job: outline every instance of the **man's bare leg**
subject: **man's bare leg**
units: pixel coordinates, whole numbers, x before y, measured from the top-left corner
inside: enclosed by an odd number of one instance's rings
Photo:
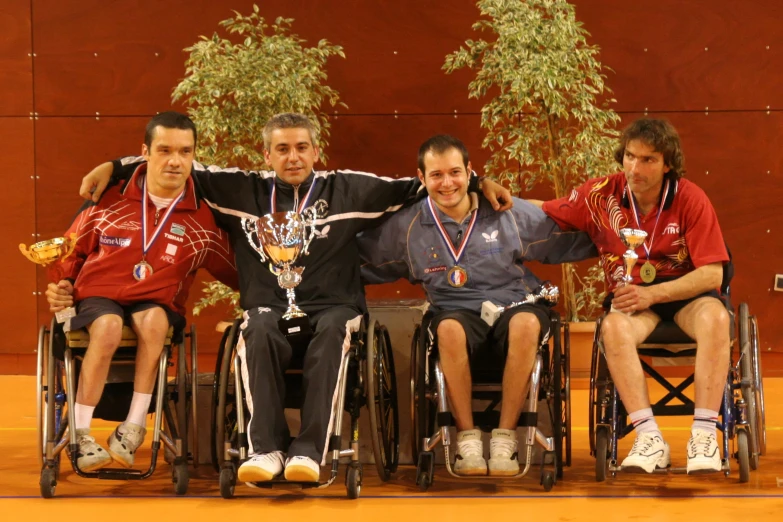
[[[646,380],[638,354],[638,347],[649,335],[660,321],[658,315],[648,309],[631,315],[618,312],[610,312],[604,319],[601,326],[601,335],[608,367],[613,381],[634,426],[637,435],[630,453],[621,466],[628,471],[643,471],[649,473],[657,469],[670,466],[669,448],[664,441],[651,410]]]
[[[535,314],[527,312],[521,312],[514,315],[509,322],[508,341],[508,350],[503,373],[501,412],[498,430],[493,430],[490,446],[489,474],[495,476],[511,476],[519,473],[519,464],[517,454],[516,430],[520,414],[524,406],[531,374],[539,342],[541,326]]]
[[[458,448],[455,463],[455,472],[464,475],[487,475],[486,461],[483,456],[483,446],[480,430],[474,429],[472,410],[472,383],[466,335],[462,325],[455,319],[445,319],[438,324],[437,331],[439,358],[443,372],[452,414],[458,431],[457,440]]]
[[[714,297],[703,297],[693,301],[681,309],[675,316],[675,321],[697,344],[694,385],[695,393],[695,411],[691,437],[687,449],[688,456],[687,467],[688,474],[720,471],[721,463],[716,434],[716,425],[728,374],[730,355],[730,317],[723,303]]]

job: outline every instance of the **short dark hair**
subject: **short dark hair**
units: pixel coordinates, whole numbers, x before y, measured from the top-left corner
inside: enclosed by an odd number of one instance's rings
[[[675,180],[685,176],[684,157],[679,136],[673,125],[666,120],[651,118],[641,118],[631,123],[622,133],[619,144],[614,153],[615,160],[622,166],[626,147],[629,141],[638,140],[650,146],[656,151],[663,155],[664,164],[669,167],[668,177]]]
[[[265,149],[269,151],[271,144],[271,136],[273,131],[279,129],[300,128],[308,130],[311,139],[311,143],[314,147],[318,147],[318,129],[311,119],[304,114],[296,113],[281,113],[275,115],[267,121],[263,130],[262,135]]]
[[[171,129],[192,130],[194,141],[194,147],[197,140],[197,132],[195,124],[187,115],[173,111],[166,111],[155,115],[148,123],[146,127],[144,143],[149,148],[155,136],[155,129],[159,126]]]
[[[418,167],[422,174],[426,174],[424,162],[425,155],[429,152],[439,155],[451,149],[456,149],[461,153],[466,170],[469,162],[469,155],[467,149],[462,141],[455,137],[448,135],[442,134],[433,136],[427,140],[420,146],[418,154]]]

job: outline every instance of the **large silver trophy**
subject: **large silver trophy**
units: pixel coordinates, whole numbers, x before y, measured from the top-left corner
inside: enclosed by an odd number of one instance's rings
[[[623,255],[624,274],[618,278],[618,286],[625,286],[631,284],[633,280],[632,271],[638,260],[638,255],[635,251],[638,247],[642,245],[647,237],[647,233],[643,230],[630,228],[624,228],[619,230],[619,237],[623,243],[628,249]],[[613,306],[610,310],[616,311]]]
[[[242,218],[242,224],[251,247],[259,254],[262,262],[270,261],[273,272],[277,275],[278,285],[285,290],[288,301],[288,307],[279,322],[280,329],[287,336],[296,337],[312,333],[308,317],[296,304],[294,289],[302,280],[303,267],[292,266],[301,255],[307,255],[309,246],[315,235],[315,222],[317,217],[315,209],[311,207],[300,213],[290,211],[268,214],[258,219]]]

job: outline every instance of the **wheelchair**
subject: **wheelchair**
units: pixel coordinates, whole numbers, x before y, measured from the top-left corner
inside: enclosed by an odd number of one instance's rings
[[[388,481],[397,468],[399,460],[399,427],[396,379],[391,343],[387,329],[374,320],[368,322],[366,315],[358,332],[352,334],[351,346],[344,356],[341,374],[338,378],[338,408],[350,414],[350,448],[341,450],[343,411],[336,412],[334,425],[328,436],[328,450],[331,454],[331,472],[326,482],[292,482],[280,477],[268,482],[253,483],[256,487],[267,488],[292,486],[304,489],[329,487],[337,477],[340,458],[351,457],[344,476],[348,499],[355,499],[360,496],[363,474],[359,451],[359,421],[362,406],[366,406],[369,412],[370,435],[376,468],[382,481]],[[248,437],[246,432],[249,415],[242,382],[241,362],[236,353],[242,319],[238,319],[224,333],[218,352],[213,390],[212,449],[212,461],[218,474],[221,497],[233,498],[237,479],[238,467],[248,459]],[[286,389],[286,408],[301,408],[302,399],[302,368],[306,343],[296,343],[290,369],[285,373]]]
[[[59,480],[62,451],[67,448],[72,469],[80,477],[95,479],[124,480],[139,480],[148,478],[154,473],[162,441],[172,460],[172,479],[176,495],[185,495],[189,481],[187,435],[188,414],[194,415],[193,426],[198,426],[195,417],[197,411],[196,376],[197,344],[195,326],[191,325],[189,331],[175,333],[170,327],[159,362],[156,387],[149,413],[155,413],[151,461],[148,470],[103,468],[92,472],[81,471],[77,463],[78,446],[74,430],[67,429],[75,423],[76,387],[83,357],[89,342],[89,335],[84,329],[65,333],[61,325],[53,319],[48,327],[43,325],[39,330],[37,356],[37,410],[38,456],[41,467],[39,487],[42,498],[53,498]],[[137,338],[131,327],[123,326],[122,341],[113,358],[104,392],[94,412],[94,418],[123,422],[133,393],[133,375]],[[167,370],[172,354],[176,354],[176,380],[168,383]],[[186,337],[190,344],[190,373],[184,346]],[[165,417],[166,432],[162,426]]]
[[[540,465],[540,484],[548,492],[563,475],[563,467],[571,465],[571,442],[570,357],[569,324],[561,322],[559,314],[550,309],[551,328],[548,340],[539,347],[530,380],[526,406],[519,419],[518,427],[526,428],[524,438],[519,441],[521,455],[524,447],[524,468],[513,477],[458,476],[453,470],[449,455],[451,442],[450,427],[455,424],[449,410],[444,376],[427,328],[435,315],[430,311],[426,312],[420,325],[416,325],[411,346],[411,386],[412,454],[417,465],[416,482],[421,491],[425,491],[433,484],[435,459],[433,450],[439,442],[443,445],[448,474],[458,478],[481,479],[513,479],[527,475],[533,464],[534,445],[538,443],[543,449]],[[474,400],[490,401],[484,411],[473,411],[474,423],[486,433],[498,425],[500,417],[498,407],[501,401],[503,361],[497,359],[485,362],[471,362],[472,394]],[[538,404],[542,399],[546,402],[553,433],[547,437],[538,426]]]
[[[721,470],[727,478],[730,474],[730,457],[736,457],[739,467],[739,483],[748,483],[750,469],[757,469],[760,457],[766,453],[765,413],[757,317],[750,315],[747,303],[740,304],[736,318],[730,302],[729,284],[734,271],[730,262],[724,268],[721,297],[731,317],[731,358],[720,413],[719,431],[723,434]],[[613,384],[603,352],[600,335],[603,317],[597,321],[592,353],[590,388],[589,429],[591,454],[595,456],[595,477],[598,482],[604,481],[608,473],[614,478],[621,469],[618,463],[618,441],[633,430],[633,425],[628,422],[628,415]],[[671,359],[694,358],[696,353],[696,343],[672,321],[661,321],[638,349],[639,356]],[[673,385],[646,361],[641,359],[643,372],[665,388],[667,394],[651,406],[654,416],[693,416],[695,405],[684,393],[694,382],[694,373],[677,385]],[[655,473],[685,473],[685,468],[669,468]],[[733,447],[730,452],[729,440]]]

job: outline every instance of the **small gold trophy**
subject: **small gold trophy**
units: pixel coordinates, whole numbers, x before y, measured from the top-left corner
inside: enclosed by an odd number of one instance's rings
[[[59,237],[39,242],[32,245],[28,248],[23,244],[18,245],[21,253],[31,261],[42,266],[45,266],[51,263],[68,257],[74,250],[76,243],[76,233],[71,233],[69,238]],[[56,320],[60,323],[76,315],[74,307],[68,307],[55,313]]]

